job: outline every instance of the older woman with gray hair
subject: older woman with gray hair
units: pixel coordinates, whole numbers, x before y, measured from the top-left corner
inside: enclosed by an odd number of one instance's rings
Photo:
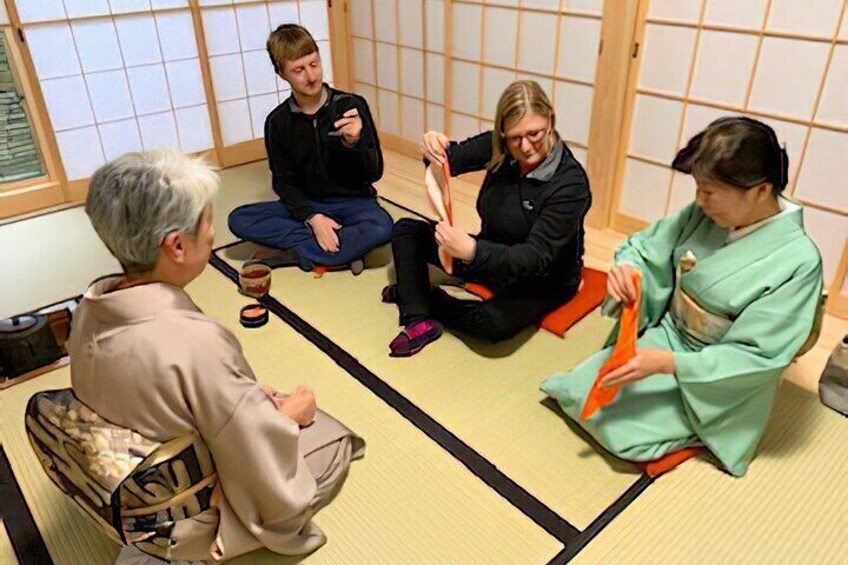
[[[350,461],[362,454],[364,443],[336,421],[316,409],[314,393],[301,386],[288,396],[258,384],[233,333],[203,314],[183,288],[202,273],[213,247],[212,200],[218,188],[218,175],[201,161],[169,150],[125,154],[100,168],[92,178],[85,209],[98,235],[124,268],[124,274],[98,280],[89,288],[76,315],[69,343],[73,389],[78,398],[105,419],[160,443],[187,434],[199,434],[211,453],[219,480],[208,509],[177,522],[172,531],[170,556],[179,560],[221,561],[262,547],[287,555],[305,554],[321,546],[326,539],[310,518],[336,495],[347,475]]]

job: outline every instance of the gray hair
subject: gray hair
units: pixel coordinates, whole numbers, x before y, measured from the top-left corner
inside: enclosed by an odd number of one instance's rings
[[[150,151],[127,153],[100,167],[91,178],[85,209],[95,230],[108,249],[128,272],[144,273],[153,270],[158,261],[160,246],[168,234],[177,231],[194,235],[198,231],[203,211],[215,196],[219,183],[217,173],[200,158],[192,158],[170,149],[158,149]]]

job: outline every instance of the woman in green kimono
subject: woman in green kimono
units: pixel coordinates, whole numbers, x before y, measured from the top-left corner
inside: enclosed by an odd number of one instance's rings
[[[636,357],[604,378],[603,386],[622,386],[616,400],[587,420],[579,419],[584,401],[612,347],[605,348],[569,372],[553,374],[540,387],[604,447],[621,458],[633,461],[650,461],[686,447],[705,446],[732,475],[744,476],[769,418],[782,373],[806,342],[815,319],[822,283],[821,259],[817,249],[804,232],[801,207],[780,195],[787,183],[788,159],[771,127],[747,117],[720,118],[690,140],[673,161],[672,168],[694,176],[698,188],[695,202],[632,236],[618,249],[608,281],[608,297],[602,311],[608,315],[634,299],[633,272],[642,274],[639,335]]]

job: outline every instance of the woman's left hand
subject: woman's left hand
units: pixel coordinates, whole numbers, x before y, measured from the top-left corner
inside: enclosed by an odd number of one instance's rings
[[[638,349],[636,356],[622,366],[606,375],[601,382],[602,388],[609,388],[628,385],[656,374],[674,374],[675,370],[674,354],[670,351],[659,349]]]
[[[443,248],[453,257],[460,260],[468,262],[473,259],[476,251],[476,241],[468,234],[464,231],[445,222],[438,222],[435,233],[435,239],[438,245]]]

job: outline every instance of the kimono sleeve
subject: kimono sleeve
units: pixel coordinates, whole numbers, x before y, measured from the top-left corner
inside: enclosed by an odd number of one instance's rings
[[[746,307],[719,342],[696,352],[683,351],[675,352],[676,376],[687,412],[698,435],[734,475],[744,474],[767,423],[782,371],[788,366],[809,335],[815,317],[822,285],[820,261],[800,268],[789,279],[782,282]]]
[[[304,543],[297,539],[310,517],[308,509],[316,493],[316,483],[299,451],[299,427],[294,421],[279,412],[257,383],[234,337],[222,329],[216,339],[210,341],[196,367],[203,388],[191,406],[196,424],[212,455],[225,501],[220,507],[221,514],[216,541],[215,556],[225,558],[244,542],[246,530],[266,548],[281,554],[302,553],[296,549]]]
[[[629,237],[616,251],[614,262],[616,265],[629,264],[638,269],[642,275],[642,302],[640,312],[640,330],[657,324],[667,310],[667,306],[674,288],[674,270],[673,253],[692,217],[695,207],[694,202],[677,213],[658,220],[643,230]],[[613,315],[618,309],[619,305],[608,296],[602,307],[602,313],[608,316]]]

